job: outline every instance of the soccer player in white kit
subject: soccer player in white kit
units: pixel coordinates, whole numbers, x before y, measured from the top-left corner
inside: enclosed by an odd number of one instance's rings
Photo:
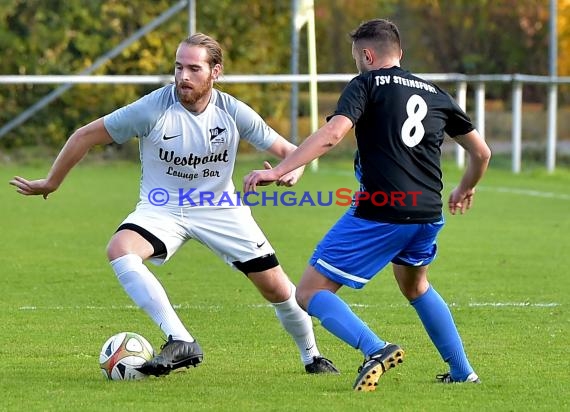
[[[254,110],[232,96],[213,88],[213,84],[223,70],[222,50],[217,41],[199,32],[181,42],[176,52],[175,83],[158,89],[132,103],[86,125],[74,132],[62,149],[46,178],[32,181],[16,176],[10,182],[22,195],[41,195],[45,198],[59,187],[67,174],[93,146],[101,144],[124,143],[136,135],[139,139],[142,174],[139,201],[134,211],[125,219],[109,242],[107,249],[108,259],[121,285],[134,302],[148,314],[168,337],[161,352],[141,367],[141,372],[158,376],[168,374],[171,370],[197,365],[203,361],[203,350],[176,314],[163,287],[143,262],[148,260],[156,264],[163,264],[188,240],[195,239],[206,246],[227,263],[243,272],[274,307],[279,321],[296,343],[307,373],[339,373],[335,366],[320,354],[316,344],[310,317],[296,302],[294,285],[283,271],[269,242],[252,217],[250,208],[241,201],[231,180],[240,139],[245,139],[257,148],[282,158],[297,148],[270,128]],[[277,184],[290,186],[296,183],[303,172],[301,168],[282,177]]]

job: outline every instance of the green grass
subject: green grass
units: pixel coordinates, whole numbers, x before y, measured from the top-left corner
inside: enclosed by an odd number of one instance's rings
[[[28,166],[0,166],[0,180],[7,185],[0,192],[2,298],[0,302],[0,391],[3,395],[0,411],[161,411],[184,410],[209,411],[342,411],[365,410],[428,411],[494,411],[565,410],[570,405],[568,348],[570,324],[569,302],[570,172],[562,169],[552,176],[540,170],[515,175],[503,170],[491,168],[476,197],[474,208],[463,216],[447,216],[447,223],[439,238],[439,254],[431,269],[431,281],[451,307],[472,363],[483,381],[483,385],[437,385],[433,376],[446,370],[414,313],[399,292],[388,268],[362,291],[341,290],[340,295],[385,339],[401,344],[406,351],[406,363],[385,375],[375,393],[354,393],[351,388],[362,355],[335,338],[315,323],[319,349],[343,371],[339,376],[306,376],[294,345],[278,324],[272,310],[239,272],[233,271],[198,243],[188,243],[167,265],[151,268],[163,282],[181,317],[205,350],[205,361],[200,367],[165,377],[133,382],[106,382],[98,369],[98,352],[107,338],[120,331],[136,331],[149,339],[157,349],[163,340],[160,331],[143,312],[134,308],[112,273],[105,257],[106,243],[122,219],[133,208],[138,196],[139,165],[126,163],[85,163],[74,170],[62,187],[47,200],[19,197],[6,183],[15,173],[30,178],[44,177],[49,165],[41,162]],[[252,211],[274,246],[286,271],[297,282],[315,244],[345,208],[342,207],[255,207]],[[319,173],[307,172],[296,190],[327,191],[342,187],[355,188],[350,161],[321,159]],[[454,165],[445,164],[446,194],[460,176]],[[249,159],[239,163],[235,181],[262,162]]]

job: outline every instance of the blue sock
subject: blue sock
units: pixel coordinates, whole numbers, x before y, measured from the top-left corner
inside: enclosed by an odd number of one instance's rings
[[[310,301],[307,308],[307,312],[320,320],[322,326],[331,333],[351,346],[362,351],[365,357],[371,355],[386,345],[386,342],[382,340],[375,334],[370,329],[361,319],[357,317],[347,304],[339,297],[335,294],[327,290],[323,290],[316,293]]]
[[[428,334],[444,361],[449,364],[451,377],[457,381],[464,381],[473,370],[466,356],[462,342],[448,306],[439,294],[430,286],[424,294],[410,302],[417,312]]]

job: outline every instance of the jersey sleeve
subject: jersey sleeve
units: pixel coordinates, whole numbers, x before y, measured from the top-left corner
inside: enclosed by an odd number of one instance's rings
[[[450,112],[446,126],[445,131],[449,136],[453,138],[458,136],[467,134],[475,128],[469,116],[465,112],[448,93],[446,93],[451,103],[451,107]]]
[[[265,151],[281,136],[264,121],[258,113],[253,110],[250,106],[228,94],[217,91],[216,104],[220,106],[232,116],[236,124],[240,138],[247,141],[259,150]]]
[[[363,113],[367,104],[368,98],[367,86],[363,76],[357,76],[350,81],[344,89],[339,98],[335,111],[325,119],[328,121],[335,115],[343,115],[351,120],[354,126]]]
[[[116,143],[121,144],[136,136],[140,138],[146,136],[152,129],[164,112],[174,101],[173,86],[169,85],[154,91],[129,104],[110,113],[104,117],[104,124],[108,132]]]

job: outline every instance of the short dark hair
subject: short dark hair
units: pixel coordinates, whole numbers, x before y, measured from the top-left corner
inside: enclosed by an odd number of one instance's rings
[[[220,45],[216,40],[209,36],[202,33],[195,33],[185,39],[182,43],[186,44],[190,46],[197,46],[202,47],[206,49],[208,53],[208,62],[211,69],[217,64],[223,65],[223,54],[222,49]]]
[[[388,20],[379,18],[367,21],[363,23],[356,29],[350,33],[350,37],[353,42],[356,43],[362,40],[372,41],[381,51],[386,52],[391,50],[394,52],[399,53],[401,49],[401,42],[400,35],[397,25]]]

